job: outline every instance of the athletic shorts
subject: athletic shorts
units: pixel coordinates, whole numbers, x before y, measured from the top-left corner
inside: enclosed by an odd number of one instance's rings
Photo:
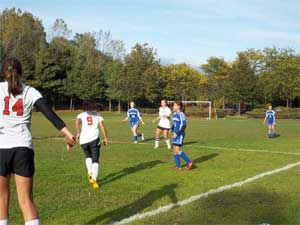
[[[178,136],[177,137],[172,139],[172,144],[176,146],[182,146],[183,144],[184,139],[185,135],[183,134]]]
[[[161,130],[165,130],[169,131],[170,129],[171,128],[166,128],[159,126],[156,127]]]
[[[133,128],[136,124],[138,127],[139,123],[137,122],[130,122],[130,128]]]
[[[268,120],[268,125],[270,126],[274,125],[274,120]]]
[[[81,146],[83,150],[86,157],[87,158],[92,158],[92,162],[94,163],[98,163],[99,161],[100,153],[100,149],[101,145],[100,140],[98,137],[96,140],[83,144]]]
[[[35,171],[34,160],[34,152],[32,149],[25,147],[14,147],[16,148],[4,149],[0,149],[0,176],[5,176],[9,174],[16,174],[20,176],[27,177],[31,177],[33,176]]]

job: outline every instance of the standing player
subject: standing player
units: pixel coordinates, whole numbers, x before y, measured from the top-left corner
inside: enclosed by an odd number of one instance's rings
[[[160,135],[162,131],[168,149],[171,149],[171,146],[169,138],[170,128],[170,123],[169,119],[170,119],[172,113],[168,105],[167,100],[163,99],[162,101],[161,99],[161,106],[159,109],[159,116],[153,120],[153,122],[158,121],[159,121],[156,131],[155,138],[155,144],[154,149],[156,149],[159,147]]]
[[[264,119],[264,124],[265,124],[267,119],[268,123],[268,137],[271,138],[275,137],[276,136],[275,127],[276,121],[275,117],[276,113],[275,112],[272,108],[272,106],[273,105],[269,104],[268,109],[266,112],[266,115]]]
[[[2,64],[1,73],[5,81],[0,84],[0,225],[8,225],[8,216],[10,189],[10,176],[14,174],[19,205],[25,221],[25,225],[36,225],[40,224],[36,207],[33,200],[33,195],[32,191],[33,187],[34,165],[34,155],[32,139],[30,128],[33,107],[38,108],[53,124],[53,125],[65,135],[65,140],[68,148],[75,144],[75,138],[66,126],[64,122],[60,119],[46,103],[40,93],[35,88],[25,85],[21,80],[22,72],[22,66],[19,60],[15,58],[6,58]]]
[[[186,121],[186,117],[185,115],[182,111],[183,106],[182,102],[178,101],[175,101],[173,107],[174,112],[172,118],[173,123],[172,130],[173,134],[172,136],[172,140],[174,152],[174,157],[176,165],[175,169],[180,170],[181,170],[180,159],[181,157],[187,164],[186,170],[190,170],[192,167],[192,162],[187,156],[181,149],[182,148],[185,135]]]
[[[127,121],[129,118],[130,123],[130,127],[134,137],[134,142],[135,144],[138,143],[138,137],[142,137],[141,138],[144,142],[144,134],[142,133],[139,134],[137,131],[139,124],[139,119],[144,126],[145,124],[142,118],[143,117],[141,117],[138,109],[134,108],[135,105],[134,102],[130,102],[130,108],[127,112],[127,117],[122,121],[123,123]]]
[[[86,157],[85,161],[88,173],[88,177],[90,185],[95,189],[100,188],[97,182],[97,178],[99,170],[99,164],[100,150],[101,144],[99,136],[99,127],[100,127],[104,140],[104,145],[108,145],[107,133],[106,128],[103,122],[103,118],[95,111],[94,111],[96,107],[92,103],[88,102],[84,102],[84,112],[80,113],[77,117],[75,124],[77,132],[76,138],[79,139],[80,144],[84,152]]]

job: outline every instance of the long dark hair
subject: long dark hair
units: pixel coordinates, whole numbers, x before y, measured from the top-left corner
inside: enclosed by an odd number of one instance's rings
[[[22,81],[21,79],[23,71],[21,62],[16,58],[12,57],[10,57],[3,60],[1,68],[1,73],[3,77],[8,83],[8,90],[9,96],[12,95],[15,97],[23,92]]]

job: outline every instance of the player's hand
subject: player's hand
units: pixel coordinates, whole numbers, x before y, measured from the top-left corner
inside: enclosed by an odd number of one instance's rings
[[[75,137],[73,136],[65,136],[65,139],[67,150],[69,150],[75,145],[76,141]]]
[[[172,136],[172,138],[176,138],[177,136],[177,134],[175,132]]]
[[[155,123],[156,121],[156,119],[154,119],[153,118],[152,123]]]
[[[108,144],[108,139],[106,137],[103,142],[104,146],[107,146]]]
[[[80,137],[80,136],[79,132],[77,135],[76,133],[76,140],[79,141]]]

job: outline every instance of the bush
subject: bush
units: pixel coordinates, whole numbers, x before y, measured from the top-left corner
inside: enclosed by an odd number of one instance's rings
[[[281,119],[300,119],[300,109],[298,108],[291,108],[281,107],[277,107],[275,108],[276,114],[276,118]],[[252,118],[259,118],[263,119],[265,116],[266,109],[260,108],[256,108],[250,112],[246,112],[246,115]]]
[[[146,114],[158,114],[158,109],[156,108],[140,108],[139,110],[142,115],[143,113]]]

